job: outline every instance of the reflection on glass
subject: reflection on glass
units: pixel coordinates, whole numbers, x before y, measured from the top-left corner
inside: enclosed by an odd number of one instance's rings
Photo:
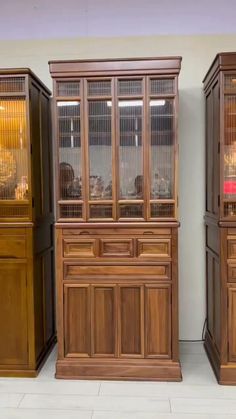
[[[150,94],[173,94],[174,92],[174,80],[173,78],[171,79],[151,79],[150,82]]]
[[[57,85],[57,95],[60,96],[79,96],[80,94],[80,83],[75,81],[76,82],[58,82]]]
[[[57,102],[58,110],[58,119],[59,141],[59,171],[60,193],[60,199],[66,200],[81,199],[82,197],[82,188],[81,165],[81,150],[80,127],[80,104],[78,101]]]
[[[94,200],[105,199],[112,199],[112,140],[111,117],[111,102],[107,101],[89,101],[88,105],[89,121],[89,161],[90,167],[89,171],[90,183],[90,199]]]
[[[143,204],[120,204],[120,218],[143,218]]]
[[[19,200],[28,200],[28,163],[27,154],[26,121],[26,106],[25,99],[19,98],[9,98],[5,99],[0,99],[0,199],[6,200],[10,199]]]
[[[142,152],[142,122],[143,100],[119,100],[119,116],[120,138],[119,157],[120,199],[143,199],[143,175]]]
[[[90,205],[90,218],[94,218],[92,219],[99,218],[112,218],[112,204],[102,205],[92,205],[94,204]]]
[[[150,115],[151,137],[151,197],[154,199],[168,199],[173,197],[174,179],[174,138],[173,105],[172,100],[150,100]]]
[[[142,94],[142,79],[138,80],[135,80],[131,79],[131,80],[128,79],[118,80],[118,95],[138,95]]]
[[[60,205],[60,217],[63,218],[82,218],[82,204],[72,204],[68,205],[62,204],[64,205]]]
[[[236,75],[234,75],[230,74],[232,75],[225,75],[225,81],[224,85],[226,90],[229,89],[227,90],[235,91],[236,89]]]
[[[158,203],[154,203],[152,204],[151,205],[151,218],[159,218],[174,217],[174,204]]]
[[[224,197],[227,199],[236,199],[236,96],[231,95],[225,97],[225,122],[224,127],[225,133],[224,137],[225,141],[224,152]]]

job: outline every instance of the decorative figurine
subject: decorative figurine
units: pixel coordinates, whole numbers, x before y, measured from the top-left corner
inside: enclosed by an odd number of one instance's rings
[[[0,147],[0,198],[3,199],[14,199],[14,194],[16,183],[16,162],[14,157],[12,153],[8,150]]]
[[[21,200],[28,199],[28,189],[27,176],[22,176],[21,179],[21,181],[17,186],[15,190],[15,197],[17,200]]]

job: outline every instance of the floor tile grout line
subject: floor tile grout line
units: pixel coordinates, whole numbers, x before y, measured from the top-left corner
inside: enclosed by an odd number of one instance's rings
[[[102,382],[100,382],[98,392],[98,396],[101,396],[101,392]]]
[[[21,404],[25,397],[26,393],[22,394],[22,396],[19,401],[17,407],[17,409],[19,409]]]

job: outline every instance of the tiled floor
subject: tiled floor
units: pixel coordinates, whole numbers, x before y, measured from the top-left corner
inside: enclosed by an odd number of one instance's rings
[[[218,386],[205,354],[201,343],[181,343],[181,356],[183,376],[183,383],[169,383],[86,381],[54,380],[54,365],[57,351],[53,352],[39,376],[35,379],[0,379],[0,419],[112,419],[236,419],[236,387]]]

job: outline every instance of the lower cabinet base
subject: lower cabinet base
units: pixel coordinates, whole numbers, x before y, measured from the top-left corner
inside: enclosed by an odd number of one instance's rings
[[[209,333],[207,331],[204,345],[207,355],[212,367],[215,374],[217,380],[219,384],[226,385],[236,385],[236,363],[229,363],[222,365],[220,361],[219,355],[216,349]]]
[[[124,360],[115,360],[111,361],[109,360],[103,361],[96,359],[82,359],[78,360],[58,360],[56,366],[56,378],[65,379],[76,379],[123,380],[157,381],[181,381],[182,377],[180,363],[168,360],[164,361],[150,360],[134,360],[130,361]]]
[[[27,366],[22,366],[22,369],[17,368],[13,369],[15,368],[8,369],[3,366],[0,365],[0,377],[15,377],[32,378],[37,377],[37,376],[44,365],[54,346],[55,346],[56,340],[56,336],[53,336],[49,343],[45,349],[42,353],[35,368],[31,369]]]

